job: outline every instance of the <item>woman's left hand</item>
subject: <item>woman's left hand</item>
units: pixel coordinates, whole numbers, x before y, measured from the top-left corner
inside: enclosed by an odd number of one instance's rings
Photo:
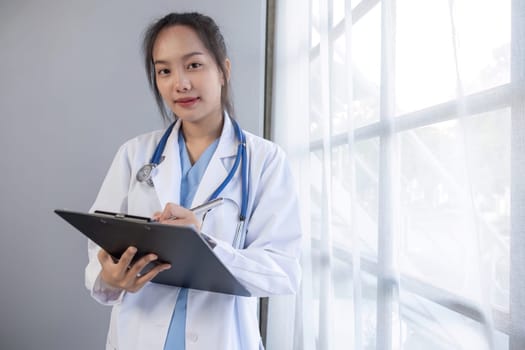
[[[156,212],[153,216],[153,220],[157,221],[164,224],[178,225],[185,226],[190,225],[194,225],[197,231],[200,231],[200,222],[192,211],[188,209],[174,203],[168,203],[162,212]]]

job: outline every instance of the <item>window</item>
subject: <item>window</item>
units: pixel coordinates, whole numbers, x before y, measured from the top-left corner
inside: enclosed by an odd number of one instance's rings
[[[523,242],[524,223],[511,214],[524,206],[524,182],[518,172],[523,171],[524,99],[524,5],[513,0],[415,0],[379,1],[312,0],[308,9],[299,10],[290,3],[277,6],[276,69],[274,87],[274,139],[286,149],[295,167],[305,212],[306,241],[303,259],[304,276],[302,289],[295,304],[293,349],[320,349],[523,349],[525,334],[513,335],[515,315],[524,315],[522,294],[515,289],[525,278],[518,273],[517,263],[525,264],[525,243],[511,251],[511,242]],[[511,275],[521,282],[511,287]],[[306,145],[308,156],[298,151]],[[301,129],[308,115],[307,130]]]

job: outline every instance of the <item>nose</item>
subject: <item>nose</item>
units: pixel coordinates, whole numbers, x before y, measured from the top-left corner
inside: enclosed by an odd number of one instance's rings
[[[178,93],[191,91],[191,83],[187,75],[184,71],[177,71],[174,78],[175,79],[174,84],[174,90]]]

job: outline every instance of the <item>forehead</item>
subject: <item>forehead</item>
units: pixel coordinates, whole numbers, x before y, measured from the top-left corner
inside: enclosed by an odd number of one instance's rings
[[[154,60],[165,59],[178,59],[189,53],[195,52],[199,52],[205,55],[209,55],[209,53],[197,34],[193,29],[187,26],[179,25],[175,25],[161,30],[158,35],[155,41],[152,54]]]

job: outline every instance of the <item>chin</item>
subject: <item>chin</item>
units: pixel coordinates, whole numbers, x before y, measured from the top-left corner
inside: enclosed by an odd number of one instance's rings
[[[199,115],[202,114],[195,111],[185,110],[181,110],[178,108],[173,108],[172,111],[178,118],[179,119],[183,120],[187,120],[189,121],[193,119],[199,119]]]

